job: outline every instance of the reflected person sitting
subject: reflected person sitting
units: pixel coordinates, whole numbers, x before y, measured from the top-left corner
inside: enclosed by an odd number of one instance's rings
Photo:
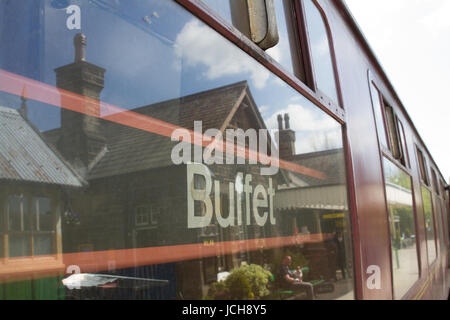
[[[314,289],[312,284],[307,282],[303,282],[302,278],[303,278],[302,272],[300,266],[297,267],[297,270],[293,271],[289,269],[290,263],[291,265],[292,260],[291,256],[285,256],[282,261],[280,268],[280,284],[283,288],[291,290],[296,291],[306,292],[308,300],[314,300]]]

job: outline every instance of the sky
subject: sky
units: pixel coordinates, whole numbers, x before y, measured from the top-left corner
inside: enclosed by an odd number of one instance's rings
[[[423,140],[445,178],[449,183],[450,173],[450,150],[449,146],[450,106],[448,95],[450,88],[450,0],[345,0],[352,13],[362,30],[384,69]]]
[[[278,128],[277,115],[289,113],[292,129],[296,131],[296,153],[315,152],[342,147],[341,125],[242,50],[173,1],[161,0],[137,1],[70,0],[47,0],[36,4],[34,8],[24,7],[18,2],[0,2],[0,19],[2,13],[9,19],[0,20],[0,38],[8,36],[10,46],[0,49],[0,69],[42,82],[56,87],[56,76],[55,69],[73,62],[73,36],[80,31],[87,37],[86,57],[87,61],[105,69],[104,84],[100,97],[103,102],[125,109],[131,109],[208,90],[247,80],[251,94],[269,130]],[[28,98],[28,118],[41,132],[60,127],[60,108]],[[269,53],[284,66],[290,64],[287,30],[284,24],[280,33],[281,43]],[[63,7],[70,3],[77,3],[80,7],[81,17],[80,30],[66,28],[66,22],[69,16]],[[0,91],[0,105],[15,108],[21,107],[21,97]],[[104,113],[118,112],[115,108]],[[278,10],[282,21],[282,10]],[[224,4],[217,1],[211,3]]]

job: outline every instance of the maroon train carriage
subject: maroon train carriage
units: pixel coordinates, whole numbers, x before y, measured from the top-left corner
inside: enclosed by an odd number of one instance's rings
[[[248,0],[236,1],[200,0],[43,0],[39,1],[0,1],[0,38],[5,45],[0,47],[0,299],[265,299],[448,299],[449,187],[343,0]]]

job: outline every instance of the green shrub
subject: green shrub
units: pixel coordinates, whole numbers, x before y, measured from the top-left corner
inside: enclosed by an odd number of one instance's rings
[[[213,297],[216,299],[224,299],[228,298],[233,299],[239,299],[243,300],[247,299],[260,298],[266,296],[270,293],[267,287],[271,273],[260,266],[254,264],[248,265],[244,264],[239,267],[232,270],[225,281],[214,283],[211,287],[208,296]]]
[[[229,276],[225,281],[228,291],[232,298],[236,299],[241,300],[249,299],[251,296],[252,290],[248,279],[243,273],[239,272],[232,272]]]

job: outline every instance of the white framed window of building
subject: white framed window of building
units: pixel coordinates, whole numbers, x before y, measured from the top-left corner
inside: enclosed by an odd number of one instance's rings
[[[135,217],[135,225],[138,226],[147,226],[149,223],[149,210],[148,206],[138,206],[137,208],[136,206]]]
[[[8,253],[8,257],[12,258],[16,257],[49,255],[55,252],[55,216],[52,210],[51,202],[49,198],[44,196],[39,196],[31,197],[25,194],[12,194],[8,196],[6,213],[7,227],[2,238],[7,238],[7,248],[4,248],[4,254]]]

